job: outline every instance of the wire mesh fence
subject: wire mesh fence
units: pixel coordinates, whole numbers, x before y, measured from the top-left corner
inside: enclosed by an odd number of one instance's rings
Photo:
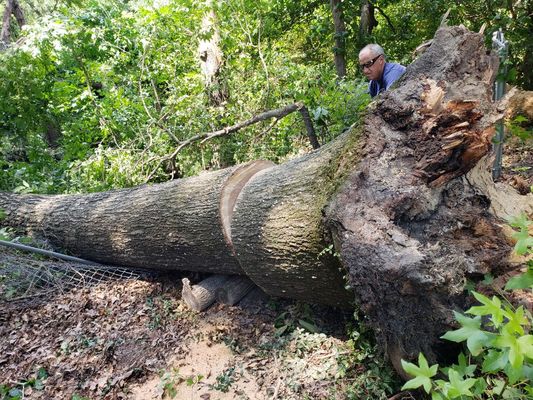
[[[138,279],[146,278],[154,275],[153,271],[98,265],[87,265],[9,248],[0,246],[0,301],[13,301],[37,297],[44,297],[61,293],[71,290],[93,286],[106,281],[115,280]]]

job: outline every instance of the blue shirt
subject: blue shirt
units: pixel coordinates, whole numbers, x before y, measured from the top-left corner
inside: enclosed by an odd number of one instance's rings
[[[369,89],[369,94],[374,97],[383,91],[388,90],[391,85],[402,76],[406,69],[406,67],[396,63],[385,63],[383,74],[381,80],[371,80],[368,87]]]

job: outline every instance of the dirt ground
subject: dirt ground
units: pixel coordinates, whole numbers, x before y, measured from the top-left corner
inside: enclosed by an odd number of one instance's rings
[[[270,298],[257,288],[236,306],[215,304],[202,314],[190,311],[181,300],[181,275],[166,275],[144,279],[127,279],[106,281],[44,296],[15,301],[0,301],[0,399],[24,398],[33,399],[198,399],[205,400],[250,399],[387,399],[398,390],[398,382],[389,368],[375,358],[374,351],[365,341],[359,349],[354,346],[354,337],[348,337],[346,326],[354,319],[351,312]],[[8,252],[13,257],[13,251],[0,248],[0,264]],[[29,258],[19,252],[16,257]],[[305,331],[304,326],[317,332]]]
[[[371,340],[349,328],[355,322],[352,312],[270,298],[257,289],[236,306],[214,305],[202,314],[190,311],[180,299],[182,275],[144,276],[107,280],[74,280],[70,287],[55,286],[46,294],[43,287],[28,297],[13,301],[21,287],[12,288],[5,267],[15,262],[28,268],[42,268],[44,261],[0,246],[0,283],[0,399],[162,399],[209,400],[244,399],[414,399],[411,394],[398,394],[401,384],[388,365],[380,360]],[[522,194],[529,193],[533,184],[533,147],[512,138],[504,148],[503,173],[501,180],[513,186]],[[45,264],[51,276],[59,273],[51,267],[62,264],[57,260]],[[32,278],[26,286],[33,287],[36,279]],[[194,282],[199,276],[187,276]]]

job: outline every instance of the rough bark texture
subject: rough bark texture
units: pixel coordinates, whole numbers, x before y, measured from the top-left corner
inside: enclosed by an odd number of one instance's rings
[[[231,225],[233,242],[237,257],[245,273],[267,293],[286,297],[340,306],[349,304],[352,299],[350,293],[344,290],[345,283],[342,269],[336,258],[324,250],[328,247],[329,234],[324,227],[323,211],[339,183],[344,179],[343,175],[356,164],[358,157],[358,129],[354,128],[333,142],[308,155],[260,172],[252,178],[242,191],[237,201]]]
[[[238,174],[251,164],[204,174],[196,177],[159,184],[94,194],[69,196],[65,195],[49,196],[30,195],[20,196],[0,192],[0,208],[7,212],[5,223],[25,228],[29,234],[47,239],[52,245],[60,249],[65,249],[82,258],[109,264],[149,268],[183,270],[237,274],[243,273],[223,233],[223,221],[220,209],[222,204],[220,194],[226,186],[234,184],[232,177]],[[259,169],[269,167],[268,163],[258,162]],[[245,173],[244,179],[250,179]]]
[[[198,51],[200,63],[205,85],[209,100],[209,104],[213,106],[221,106],[228,96],[227,91],[220,79],[220,74],[223,62],[223,54],[220,48],[220,36],[217,24],[217,20],[215,12],[213,8],[212,0],[207,0],[206,3],[207,12],[202,19],[201,34],[209,36],[209,38],[204,40],[200,40]]]
[[[0,207],[8,212],[3,224],[28,227],[31,233],[45,235],[52,243],[85,258],[115,264],[224,273],[245,274],[269,294],[335,305],[349,304],[352,294],[344,290],[345,271],[360,305],[399,370],[399,357],[414,357],[420,350],[433,359],[447,350],[437,338],[453,324],[451,310],[465,307],[464,280],[505,268],[510,246],[506,243],[498,221],[490,212],[490,201],[464,175],[490,151],[495,110],[491,100],[491,87],[497,68],[497,58],[486,54],[482,35],[472,33],[461,27],[441,28],[427,51],[409,67],[395,89],[381,94],[371,106],[362,124],[347,131],[334,141],[305,156],[275,167],[264,165],[249,175],[240,167],[158,185],[84,196],[18,196],[0,193]],[[340,259],[331,253],[340,252]]]
[[[1,31],[0,32],[0,49],[7,47],[10,42],[11,28],[11,15],[14,16],[20,28],[26,24],[24,14],[17,0],[6,0],[6,5],[4,11]]]
[[[215,293],[216,301],[222,304],[235,305],[252,290],[255,286],[253,282],[249,278],[242,276],[233,276],[222,286],[216,289]]]
[[[489,116],[494,108],[491,102],[491,86],[497,67],[497,60],[486,53],[482,35],[469,32],[463,27],[439,29],[431,47],[409,67],[394,91],[385,92],[373,105],[375,110],[367,115],[363,129],[364,152],[361,162],[329,206],[326,214],[344,265],[349,270],[350,279],[363,310],[387,347],[388,353],[399,370],[399,357],[415,357],[421,350],[432,358],[445,351],[438,339],[451,325],[451,310],[463,308],[465,278],[480,276],[502,266],[509,250],[496,219],[488,212],[490,202],[460,177],[489,151],[493,130]]]
[[[183,286],[182,291],[182,297],[188,307],[195,311],[202,311],[209,307],[216,300],[216,291],[228,281],[229,277],[226,275],[212,275],[196,285],[192,286],[187,278],[182,279]]]
[[[374,5],[370,1],[366,0],[361,3],[359,34],[360,39],[362,39],[369,35],[371,35],[374,28],[378,25],[377,21],[375,17]]]

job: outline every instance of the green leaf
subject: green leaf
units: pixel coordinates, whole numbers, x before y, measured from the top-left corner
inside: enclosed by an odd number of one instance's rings
[[[298,320],[298,321],[301,326],[308,331],[313,333],[317,333],[319,331],[317,327],[313,324],[301,319]]]
[[[522,336],[517,339],[514,335],[504,331],[494,340],[494,346],[496,347],[509,349],[509,361],[511,366],[516,369],[521,368],[525,356],[529,358],[533,358],[533,335],[528,335]]]
[[[523,376],[524,375],[523,370],[522,368],[514,368],[509,362],[505,367],[504,371],[508,378],[510,384],[514,384],[520,380]]]
[[[431,390],[431,379],[427,377],[423,376],[416,376],[418,377],[412,379],[408,381],[402,386],[401,390],[416,389],[420,387],[423,387],[425,391],[429,394]]]
[[[458,397],[463,395],[468,396],[472,396],[470,389],[472,387],[477,383],[477,379],[471,378],[465,379],[463,380],[458,372],[453,369],[450,369],[448,374],[450,383],[448,390],[449,395],[453,398]]]
[[[510,278],[505,287],[506,290],[521,289],[525,289],[533,287],[533,270],[528,267],[528,270],[520,275],[514,276]]]
[[[525,312],[523,306],[520,306],[516,311],[512,311],[510,308],[506,307],[506,314],[509,321],[503,326],[502,331],[506,331],[510,334],[524,335],[524,331],[523,327],[529,324],[527,317],[525,316]]]
[[[524,213],[519,214],[521,215],[515,216],[514,216],[508,219],[508,222],[511,227],[518,228],[523,228],[523,227],[527,228],[532,222],[528,220],[526,214]]]
[[[446,332],[441,338],[459,343],[466,340],[468,349],[475,356],[480,354],[484,347],[488,347],[493,339],[494,334],[480,330],[481,322],[481,317],[469,318],[461,314],[454,311],[455,318],[462,326],[460,329]]]
[[[438,364],[436,364],[430,367],[426,359],[422,353],[419,353],[418,362],[418,366],[412,363],[410,363],[404,360],[401,360],[402,368],[410,375],[415,377],[404,384],[401,390],[410,389],[414,389],[418,388],[422,386],[428,395],[431,390],[431,378],[437,374]]]
[[[498,379],[495,379],[493,382],[494,386],[493,390],[494,394],[501,395],[506,385],[506,381]]]
[[[503,370],[508,363],[509,359],[507,350],[502,351],[494,349],[490,349],[484,357],[482,367],[482,372],[494,372],[498,371]]]
[[[528,358],[533,360],[533,335],[525,335],[520,337],[519,337],[517,341],[521,352]]]
[[[461,352],[458,357],[458,365],[454,364],[450,367],[460,373],[461,377],[472,376],[477,367],[477,365],[473,365],[469,364],[467,359],[464,353]],[[447,374],[449,373],[448,371]]]
[[[432,395],[431,399],[434,400],[444,400],[444,398],[440,393],[436,392],[432,392],[431,395]]]
[[[505,316],[507,316],[505,311],[501,308],[501,300],[497,296],[493,296],[492,300],[485,296],[481,294],[476,292],[472,292],[475,298],[483,305],[481,306],[472,306],[469,310],[465,311],[470,314],[479,316],[490,315],[490,319],[494,324],[495,327],[499,327],[501,324]]]

